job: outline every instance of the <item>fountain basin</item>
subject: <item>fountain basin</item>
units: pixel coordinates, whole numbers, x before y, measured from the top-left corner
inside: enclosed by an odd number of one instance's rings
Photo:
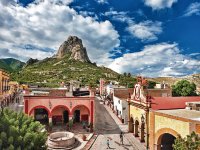
[[[75,144],[76,140],[74,136],[74,133],[68,132],[55,132],[51,134],[50,133],[49,139],[49,143],[51,146],[52,147],[61,147],[59,148],[63,147],[67,148],[70,147]]]

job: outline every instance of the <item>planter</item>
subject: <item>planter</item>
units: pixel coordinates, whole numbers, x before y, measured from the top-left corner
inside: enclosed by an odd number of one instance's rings
[[[82,140],[85,141],[86,141],[86,135],[83,134],[82,136]]]

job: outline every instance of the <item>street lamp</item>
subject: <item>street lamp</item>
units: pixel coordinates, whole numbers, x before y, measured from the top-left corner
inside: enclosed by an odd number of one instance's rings
[[[143,113],[141,117],[141,122],[144,123],[145,123],[145,119]]]

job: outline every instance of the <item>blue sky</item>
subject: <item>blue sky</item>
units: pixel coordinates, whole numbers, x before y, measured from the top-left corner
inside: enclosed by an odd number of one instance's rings
[[[25,61],[30,57],[35,58],[42,59],[46,57],[51,57],[57,50],[62,42],[70,35],[75,35],[81,38],[91,60],[99,65],[103,65],[121,73],[126,72],[130,72],[138,76],[138,74],[151,77],[164,76],[184,76],[200,72],[200,0],[127,0],[122,2],[121,0],[34,0],[0,0],[0,58],[13,57]]]

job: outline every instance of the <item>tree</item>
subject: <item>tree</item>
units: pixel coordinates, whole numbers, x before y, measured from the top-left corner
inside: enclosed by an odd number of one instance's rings
[[[4,112],[0,114],[0,149],[7,149],[11,150],[18,149],[16,150],[27,149],[36,149],[45,150],[46,148],[47,133],[45,130],[43,133],[44,128],[45,127],[38,122],[36,121],[31,117],[28,117],[28,116],[22,113],[17,113],[11,110],[7,109],[2,109],[0,110]]]
[[[173,149],[176,150],[199,150],[200,148],[200,137],[193,131],[189,136],[188,134],[186,138],[183,138],[180,136],[177,137],[174,144],[173,145]]]
[[[128,83],[128,88],[133,88],[134,87],[134,83],[132,82],[130,83]]]
[[[197,95],[195,91],[196,91],[196,85],[194,83],[190,83],[190,82],[186,80],[182,80],[178,82],[176,83],[178,84],[173,85],[172,88],[172,95],[175,96],[195,96]]]
[[[128,77],[131,77],[131,73],[128,73]]]
[[[148,88],[150,89],[154,89],[154,88],[156,84],[156,82],[152,81],[148,81]]]

